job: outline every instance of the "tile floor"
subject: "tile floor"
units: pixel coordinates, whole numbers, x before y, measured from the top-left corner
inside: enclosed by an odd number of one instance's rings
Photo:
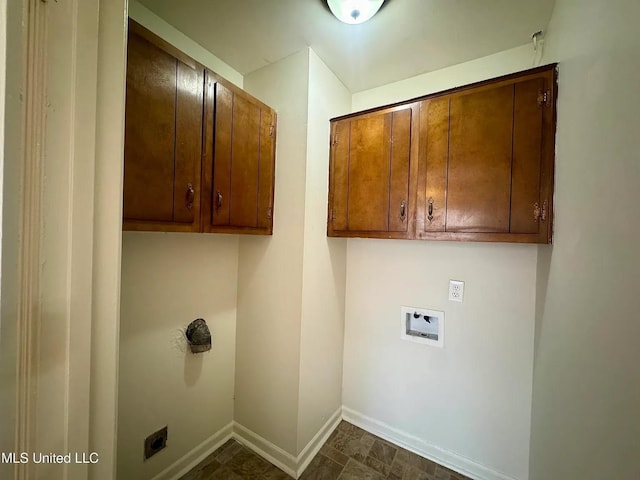
[[[342,421],[306,469],[300,480],[469,480],[468,478],[379,438],[349,423]],[[234,440],[230,440],[183,477],[181,480],[290,480],[289,476]]]

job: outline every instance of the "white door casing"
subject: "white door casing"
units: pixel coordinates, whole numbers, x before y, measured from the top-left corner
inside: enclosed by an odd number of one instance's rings
[[[30,464],[0,466],[3,478],[38,479],[58,479],[115,478],[115,448],[120,266],[126,0],[25,0],[13,2],[14,13],[21,2],[22,28],[7,29],[8,44],[23,46],[18,80],[21,99],[17,108],[4,109],[9,121],[20,123],[19,149],[12,145],[18,165],[4,181],[17,180],[19,185],[3,190],[3,210],[8,192],[17,196],[16,230],[3,238],[3,255],[11,244],[17,245],[16,269],[4,261],[2,268],[3,279],[15,279],[17,284],[10,297],[3,296],[3,304],[16,307],[2,310],[2,406],[9,420],[15,415],[15,429],[4,427],[0,434],[3,451],[13,443],[13,451],[68,454],[98,452],[99,464]]]

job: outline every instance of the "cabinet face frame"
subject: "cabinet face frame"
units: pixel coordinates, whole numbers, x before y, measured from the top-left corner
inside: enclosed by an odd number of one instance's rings
[[[363,115],[343,117],[339,120],[332,120],[331,125],[329,175],[329,190],[327,228],[327,235],[333,237],[360,237],[402,239],[412,238],[414,230],[416,204],[414,192],[416,188],[418,161],[418,143],[411,140],[418,134],[419,125],[415,120],[419,113],[419,103],[400,105],[373,111]],[[349,180],[348,175],[349,165],[339,165],[336,156],[339,152],[350,154],[350,139],[338,138],[337,145],[334,140],[337,136],[346,136],[338,133],[339,129],[351,130],[344,127],[353,119],[364,120],[388,114],[393,114],[407,110],[411,112],[408,149],[409,157],[407,189],[407,195],[405,207],[406,230],[400,231],[393,231],[392,222],[388,222],[387,230],[355,230],[349,229],[347,218],[342,219],[339,210],[349,211]],[[389,198],[389,218],[399,206],[396,198],[391,205],[392,189],[392,172],[389,171],[389,190],[387,194]],[[336,183],[342,173],[339,169],[347,168],[346,191],[340,191]],[[392,160],[392,153],[390,153],[390,168]]]
[[[334,231],[331,227],[331,208],[334,201],[332,183],[330,183],[329,199],[328,236],[360,237],[369,238],[401,238],[450,241],[471,241],[551,244],[553,221],[554,164],[556,124],[557,74],[557,63],[485,81],[428,95],[389,106],[371,109],[339,117],[332,119],[332,139],[334,125],[338,122],[353,118],[404,107],[408,105],[418,105],[418,114],[412,117],[412,139],[411,150],[417,161],[412,161],[410,185],[411,223],[413,227],[406,236],[397,237],[383,233],[365,232]],[[426,149],[431,147],[425,143],[421,122],[427,121],[422,107],[428,105],[444,98],[476,92],[527,81],[536,78],[544,78],[543,92],[546,96],[542,105],[542,140],[540,164],[540,209],[545,205],[546,220],[541,222],[538,233],[447,232],[442,230],[426,231],[424,218],[428,215],[427,197],[419,194],[425,189],[426,163]],[[330,182],[333,169],[333,158],[330,158]],[[448,195],[445,186],[444,196]]]

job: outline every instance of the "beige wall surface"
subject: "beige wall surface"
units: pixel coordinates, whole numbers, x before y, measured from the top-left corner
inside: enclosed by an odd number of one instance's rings
[[[532,46],[528,44],[474,60],[379,87],[355,93],[353,97],[352,111],[356,111],[411,99],[431,93],[437,92],[479,81],[493,78],[533,67],[534,55]]]
[[[235,329],[238,259],[238,237],[225,235],[140,233],[125,233],[123,238],[121,299],[118,437],[118,476],[124,478],[142,478],[156,474],[189,452],[233,420],[234,365],[235,361]],[[225,64],[136,2],[130,2],[130,16],[192,57],[241,85],[242,76],[226,69]],[[175,344],[180,329],[199,316],[210,324],[214,340],[213,351],[196,356],[182,353]],[[145,437],[168,423],[169,427],[169,447],[143,464],[141,451]]]
[[[247,91],[274,108],[278,114],[273,237],[243,237],[240,241],[240,254],[238,278],[238,308],[236,376],[235,421],[294,456],[297,443],[298,382],[300,354],[300,322],[302,303],[302,275],[305,196],[305,171],[309,52],[305,50],[245,76],[245,87]]]
[[[300,355],[300,382],[297,451],[301,451],[342,404],[342,375],[346,266],[346,240],[326,238],[329,153],[330,118],[349,112],[351,104],[351,94],[313,51],[309,49],[309,86],[304,239]]]
[[[118,478],[151,478],[209,438],[233,420],[234,363],[238,241],[235,236],[124,232],[123,240],[118,435]],[[188,351],[183,332],[187,324],[197,318],[205,318],[212,334],[212,351],[193,355]],[[143,463],[143,438],[168,424],[168,447]]]
[[[411,436],[417,437],[435,451],[442,450],[452,462],[469,460],[494,475],[503,474],[510,478],[527,479],[528,467],[534,332],[537,246],[532,245],[386,240],[349,239],[348,243],[343,394],[344,406]],[[533,58],[533,48],[526,46],[354,95],[352,109],[357,110],[402,100],[530,68]],[[402,305],[445,311],[445,336],[443,349],[400,340],[400,309]],[[448,301],[448,283],[450,279],[465,281],[465,298],[462,304]]]
[[[640,3],[635,0],[615,0],[609,2],[558,0],[549,27],[545,47],[545,61],[559,61],[559,83],[556,176],[556,207],[554,247],[540,255],[540,271],[549,275],[539,281],[541,299],[537,325],[532,426],[531,480],[545,480],[550,478],[611,479],[634,479],[640,476],[640,358],[640,326],[637,293],[640,289],[640,224],[638,220],[640,173],[640,40],[638,34]]]

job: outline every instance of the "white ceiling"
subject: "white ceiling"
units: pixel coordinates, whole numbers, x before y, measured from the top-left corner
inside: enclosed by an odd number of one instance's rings
[[[310,46],[353,93],[470,60],[528,43],[533,33],[547,27],[555,0],[387,0],[378,14],[369,22],[359,25],[346,25],[334,18],[323,0],[140,0],[141,3],[244,75]]]

